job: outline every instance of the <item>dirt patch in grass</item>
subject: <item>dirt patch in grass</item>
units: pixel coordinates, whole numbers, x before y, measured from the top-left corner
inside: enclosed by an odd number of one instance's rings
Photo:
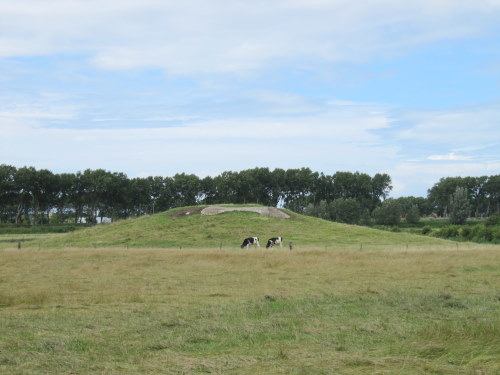
[[[181,209],[170,212],[168,216],[174,218],[179,218],[199,214],[203,211],[203,207],[187,207]]]
[[[209,206],[200,211],[202,215],[216,215],[231,211],[247,211],[259,213],[260,215],[281,218],[285,218],[289,219],[291,217],[282,211],[274,207],[229,207],[213,206]]]

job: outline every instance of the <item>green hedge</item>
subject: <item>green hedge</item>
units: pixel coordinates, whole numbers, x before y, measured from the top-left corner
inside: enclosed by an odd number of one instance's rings
[[[452,225],[433,231],[428,229],[424,232],[422,229],[422,234],[426,234],[441,238],[462,241],[469,241],[481,243],[500,243],[500,226],[489,226],[482,224],[477,224],[473,226],[461,225]]]

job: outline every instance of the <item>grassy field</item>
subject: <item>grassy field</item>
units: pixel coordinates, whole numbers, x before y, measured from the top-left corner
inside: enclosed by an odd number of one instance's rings
[[[500,374],[500,246],[485,246],[463,249],[441,243],[431,250],[406,250],[402,241],[378,250],[325,250],[319,247],[294,250],[184,249],[80,248],[0,249],[0,374],[359,374],[446,374],[487,375]]]

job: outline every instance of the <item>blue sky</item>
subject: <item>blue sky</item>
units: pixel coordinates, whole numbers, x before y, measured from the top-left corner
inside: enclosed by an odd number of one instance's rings
[[[492,175],[500,173],[500,0],[459,1],[455,0],[369,0],[361,2],[342,0],[211,1],[109,0],[0,0],[0,163],[48,169],[58,173],[101,168],[133,177],[194,173],[201,177],[256,167],[283,168],[307,168],[328,174],[343,171],[390,174],[394,188],[391,196],[425,196],[428,189],[442,177]]]

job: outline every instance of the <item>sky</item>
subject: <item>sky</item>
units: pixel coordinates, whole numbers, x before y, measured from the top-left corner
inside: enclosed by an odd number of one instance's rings
[[[180,0],[0,0],[0,164],[49,170],[55,173],[74,173],[92,168],[124,173],[129,177],[172,176],[178,173],[196,174],[199,178],[259,167],[290,169],[306,167],[330,175],[340,171],[390,174],[393,187],[390,197],[427,195],[427,191],[442,177],[500,175],[500,0]]]

